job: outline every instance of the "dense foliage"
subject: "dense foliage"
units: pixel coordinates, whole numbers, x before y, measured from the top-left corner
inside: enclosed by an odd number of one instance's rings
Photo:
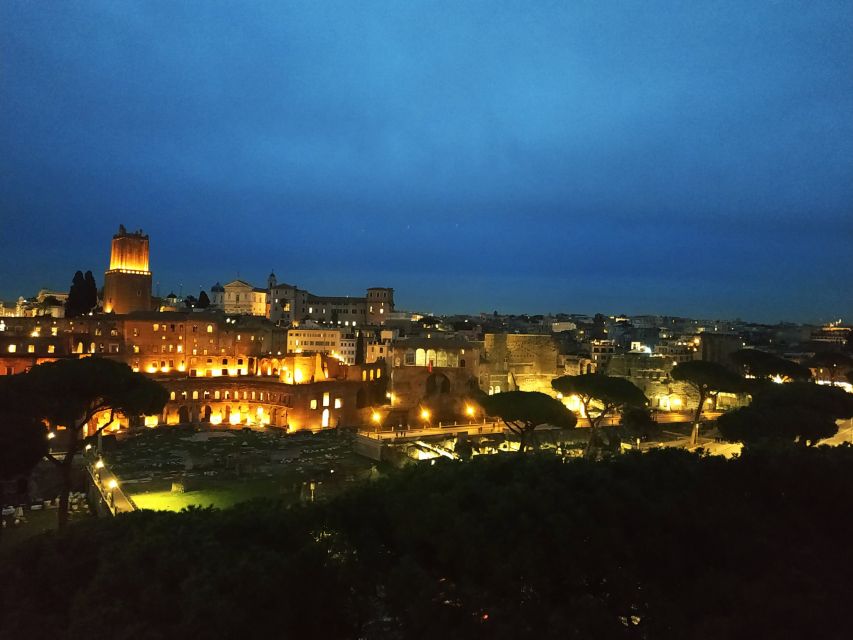
[[[487,415],[501,419],[509,430],[520,439],[519,450],[523,452],[528,444],[536,445],[536,439],[531,437],[537,427],[547,425],[563,428],[575,428],[577,421],[576,416],[557,400],[541,392],[509,391],[488,396],[482,393],[478,401]]]
[[[229,511],[195,511],[179,514],[141,512],[106,521],[84,523],[30,542],[2,561],[6,569],[0,588],[0,638],[280,638],[641,638],[842,638],[850,631],[843,615],[853,586],[853,516],[846,507],[853,478],[853,448],[790,449],[773,456],[754,454],[730,461],[673,450],[623,456],[604,463],[579,460],[564,464],[552,457],[508,455],[408,469],[398,475],[356,489],[331,502],[289,510],[275,503],[250,503]]]
[[[64,526],[68,518],[68,502],[71,485],[71,473],[74,457],[81,449],[84,442],[81,438],[83,428],[100,413],[109,411],[109,420],[98,428],[103,430],[119,412],[127,416],[151,415],[161,412],[168,398],[168,391],[156,381],[132,370],[127,364],[98,357],[88,357],[81,359],[66,359],[39,364],[24,373],[0,377],[0,412],[11,410],[32,425],[37,425],[40,439],[46,437],[44,423],[52,429],[62,427],[65,431],[65,453],[60,459],[48,453],[48,458],[58,466],[62,480],[59,509],[57,513],[59,526]]]

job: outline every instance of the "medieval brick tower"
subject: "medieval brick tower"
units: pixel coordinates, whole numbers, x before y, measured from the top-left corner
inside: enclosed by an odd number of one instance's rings
[[[109,271],[105,272],[103,308],[106,313],[126,314],[134,311],[151,309],[151,296],[152,276],[149,270],[149,238],[140,231],[128,233],[124,226],[120,225],[118,233],[113,236]]]

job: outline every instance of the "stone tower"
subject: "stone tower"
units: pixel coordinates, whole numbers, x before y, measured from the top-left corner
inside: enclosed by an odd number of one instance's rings
[[[366,303],[367,301],[367,323],[371,325],[381,325],[385,323],[388,318],[388,314],[394,311],[394,300],[393,296],[394,292],[393,288],[381,288],[375,287],[367,289]]]
[[[152,276],[149,270],[149,238],[140,231],[128,233],[124,226],[120,225],[118,233],[113,236],[109,270],[105,272],[103,308],[106,313],[126,314],[134,311],[151,309],[151,294]]]

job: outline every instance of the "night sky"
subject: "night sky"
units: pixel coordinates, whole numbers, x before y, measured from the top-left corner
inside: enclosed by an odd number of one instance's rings
[[[324,295],[361,295],[367,286],[395,286],[398,308],[431,312],[617,312],[817,321],[853,314],[853,2],[842,1],[573,2],[314,2],[30,2],[0,1],[0,299],[34,295],[40,287],[67,289],[75,269],[92,269],[100,285],[118,223],[150,233],[154,279],[163,295],[182,286],[185,294],[239,276],[261,286],[272,268],[282,280]]]

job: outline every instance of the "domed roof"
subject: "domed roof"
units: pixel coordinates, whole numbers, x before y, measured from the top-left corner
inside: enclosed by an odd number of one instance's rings
[[[211,289],[212,292],[224,292],[224,287],[218,282],[212,286]]]

